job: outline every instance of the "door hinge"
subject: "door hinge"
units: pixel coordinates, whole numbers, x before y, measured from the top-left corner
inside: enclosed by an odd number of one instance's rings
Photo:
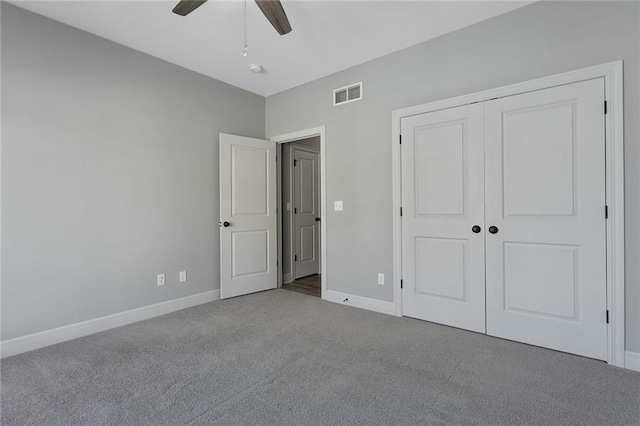
[[[401,278],[401,289],[403,289],[403,281]]]
[[[608,105],[607,101],[604,101],[604,114],[606,115],[608,112]]]
[[[402,218],[403,214],[403,210],[401,206],[400,208],[400,215]]]
[[[399,143],[402,144],[402,135],[399,135]]]
[[[294,207],[294,214],[297,214],[297,207]]]
[[[608,205],[605,205],[605,219],[608,219],[609,216],[608,211]]]
[[[294,159],[294,167],[297,166],[297,160]]]
[[[297,255],[294,255],[294,262],[297,262]]]
[[[606,310],[606,323],[609,324],[609,310]]]

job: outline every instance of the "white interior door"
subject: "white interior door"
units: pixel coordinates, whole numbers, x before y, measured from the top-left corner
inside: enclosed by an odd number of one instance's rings
[[[292,148],[294,163],[293,171],[294,209],[294,279],[319,273],[320,269],[319,255],[320,251],[319,232],[320,223],[319,168],[319,153],[293,146]]]
[[[483,104],[474,104],[402,119],[402,229],[403,315],[485,333],[484,240],[484,136]]]
[[[276,262],[277,258],[276,173],[276,146],[274,142],[220,133],[220,286],[222,299],[264,290],[277,288]]]
[[[486,102],[486,225],[489,231],[486,235],[487,283],[487,332],[491,335],[605,360],[607,355],[606,299],[604,87],[604,79],[596,79]]]

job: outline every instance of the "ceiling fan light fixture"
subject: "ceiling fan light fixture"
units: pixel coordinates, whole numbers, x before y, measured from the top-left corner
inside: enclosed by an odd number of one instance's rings
[[[257,64],[252,64],[250,67],[250,71],[254,73],[259,74],[264,72],[264,68],[261,66]]]

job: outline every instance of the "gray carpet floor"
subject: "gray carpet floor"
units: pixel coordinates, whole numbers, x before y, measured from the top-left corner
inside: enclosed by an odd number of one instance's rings
[[[170,425],[197,424],[331,425],[423,424],[508,425],[640,425],[640,373],[613,367],[597,361],[416,320],[389,316],[326,302],[316,298],[282,290],[276,290],[223,301],[218,301],[8,358],[1,362],[1,421],[6,424],[137,424]]]

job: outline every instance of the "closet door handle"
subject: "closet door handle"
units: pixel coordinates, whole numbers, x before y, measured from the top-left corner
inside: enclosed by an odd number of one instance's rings
[[[498,233],[498,228],[495,226],[490,226],[489,229],[488,229],[491,234],[495,234]]]
[[[222,226],[227,227],[229,227],[231,225],[228,221],[224,221],[222,224]]]
[[[481,227],[477,225],[474,225],[472,228],[472,232],[476,233],[480,233],[481,231]]]

